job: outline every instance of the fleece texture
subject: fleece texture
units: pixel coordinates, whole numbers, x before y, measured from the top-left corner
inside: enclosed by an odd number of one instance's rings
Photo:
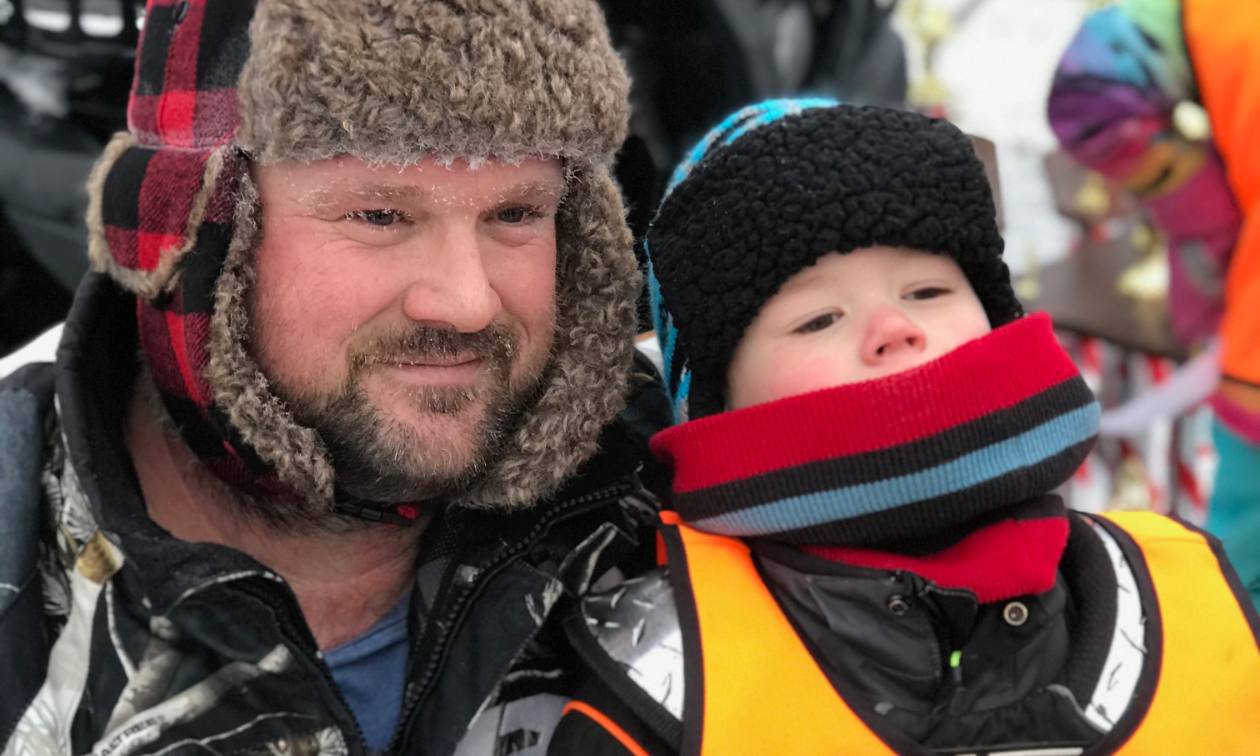
[[[459,0],[455,2],[298,0],[260,2],[251,29],[252,50],[241,77],[241,144],[260,162],[355,155],[371,162],[406,164],[426,155],[513,160],[541,154],[582,163],[602,163],[617,150],[626,135],[628,87],[621,61],[609,44],[604,20],[596,4],[587,0]]]
[[[166,408],[188,445],[216,475],[246,494],[287,496],[334,503],[335,475],[323,441],[314,430],[301,426],[272,392],[250,349],[249,301],[260,234],[260,203],[249,174],[250,164],[354,156],[373,163],[410,164],[425,158],[516,161],[533,155],[563,160],[569,185],[557,216],[557,337],[543,389],[507,443],[498,464],[459,501],[470,506],[522,507],[550,494],[593,453],[600,430],[624,405],[636,325],[635,302],[640,283],[618,189],[610,177],[611,159],[626,134],[628,82],[594,0],[361,0],[210,0],[185,4],[152,3],[141,40],[128,129],[111,142],[90,179],[89,243],[91,262],[136,296],[142,348]]]
[[[693,419],[722,411],[726,370],[736,345],[761,308],[790,277],[826,254],[879,245],[911,248],[951,256],[962,268],[995,328],[1023,314],[1010,283],[992,195],[983,166],[968,137],[947,121],[885,108],[845,106],[814,100],[770,102],[739,112],[702,141],[678,174],[646,236],[662,332],[668,340],[669,383],[678,407]]]

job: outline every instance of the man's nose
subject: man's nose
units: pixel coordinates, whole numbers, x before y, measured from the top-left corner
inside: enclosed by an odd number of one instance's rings
[[[404,313],[410,320],[441,327],[449,327],[464,333],[476,332],[488,327],[501,312],[502,302],[492,285],[475,229],[451,229],[416,242],[428,248],[418,250],[407,274],[410,278],[403,300]]]
[[[908,352],[919,353],[926,349],[926,334],[911,319],[895,307],[882,307],[869,317],[861,349],[861,360],[868,365],[879,365]]]

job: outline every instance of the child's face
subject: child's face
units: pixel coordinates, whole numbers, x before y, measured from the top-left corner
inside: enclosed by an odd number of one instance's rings
[[[736,409],[830,387],[883,377],[926,363],[992,330],[983,308],[961,269],[950,257],[903,248],[871,247],[844,254],[830,253],[789,279],[761,310],[737,346],[727,374],[728,409]]]

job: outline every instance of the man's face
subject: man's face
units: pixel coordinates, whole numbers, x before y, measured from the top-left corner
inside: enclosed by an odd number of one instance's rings
[[[931,361],[991,331],[984,309],[959,266],[948,256],[902,248],[870,247],[844,254],[830,253],[792,277],[767,301],[736,347],[728,372],[728,409],[736,409],[831,387],[885,377]]]
[[[338,486],[353,496],[393,503],[457,493],[486,469],[523,406],[533,397],[548,361],[555,331],[556,212],[564,191],[563,167],[556,160],[532,159],[514,165],[490,161],[474,169],[461,160],[447,166],[430,159],[411,166],[370,165],[354,157],[258,166],[255,174],[263,210],[263,238],[257,254],[257,280],[252,292],[253,351],[275,391],[302,423],[319,431],[333,457]]]

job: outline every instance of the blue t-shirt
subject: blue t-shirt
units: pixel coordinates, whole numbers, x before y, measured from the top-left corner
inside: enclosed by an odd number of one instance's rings
[[[407,616],[411,598],[409,594],[361,636],[324,653],[324,660],[358,722],[369,747],[375,750],[387,749],[400,713],[405,679],[408,650],[408,631]]]

